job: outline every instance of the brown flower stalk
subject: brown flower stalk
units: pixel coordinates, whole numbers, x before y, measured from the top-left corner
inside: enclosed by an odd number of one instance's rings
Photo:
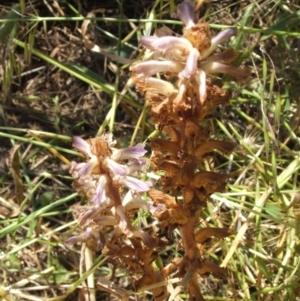
[[[134,64],[131,69],[134,82],[138,90],[145,94],[146,101],[150,106],[152,121],[162,133],[161,137],[150,140],[153,153],[151,161],[155,170],[165,172],[158,182],[160,190],[150,189],[149,194],[154,204],[166,206],[164,210],[156,213],[156,217],[161,221],[161,227],[179,227],[182,239],[182,244],[185,254],[183,258],[175,259],[161,273],[166,279],[170,273],[177,271],[177,275],[182,277],[182,284],[188,288],[191,300],[203,300],[196,275],[202,275],[206,273],[212,273],[220,277],[225,277],[225,271],[204,257],[202,244],[207,239],[213,236],[221,239],[229,235],[227,229],[205,228],[195,232],[196,227],[199,226],[199,219],[208,199],[211,194],[224,191],[226,183],[226,174],[203,170],[203,163],[214,150],[228,155],[234,148],[234,144],[229,141],[223,141],[211,139],[211,133],[206,121],[212,109],[219,105],[224,105],[229,102],[230,94],[228,90],[223,90],[210,75],[220,73],[228,74],[237,80],[243,80],[248,76],[248,72],[228,65],[238,56],[234,50],[228,49],[218,54],[212,54],[218,45],[236,34],[237,30],[233,28],[227,29],[212,37],[207,23],[202,20],[195,23],[194,18],[195,13],[193,4],[189,2],[183,2],[178,7],[177,15],[185,24],[182,37],[164,35],[164,31],[159,31],[156,35],[142,38],[141,44],[152,53],[152,59],[147,61],[140,61]],[[156,73],[160,73],[160,79],[155,77]]]

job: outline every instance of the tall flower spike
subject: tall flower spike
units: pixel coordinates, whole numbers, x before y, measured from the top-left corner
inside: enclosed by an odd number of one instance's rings
[[[175,258],[171,267],[163,271],[162,276],[167,277],[174,271],[182,280],[189,292],[191,300],[203,300],[197,277],[207,273],[211,273],[218,277],[224,277],[225,271],[208,260],[203,260],[203,252],[204,248],[199,241],[199,231],[195,232],[195,226],[199,227],[199,219],[210,195],[216,192],[224,191],[226,184],[226,174],[202,170],[208,155],[212,161],[211,153],[216,151],[228,154],[233,150],[234,145],[231,141],[214,140],[210,138],[211,134],[205,118],[217,105],[229,103],[230,93],[217,85],[211,75],[221,73],[227,74],[238,80],[245,79],[248,73],[243,70],[229,65],[237,56],[236,52],[232,49],[213,55],[214,50],[222,43],[238,33],[235,28],[229,28],[212,37],[207,23],[202,20],[195,21],[195,8],[193,2],[185,1],[177,6],[177,15],[184,24],[182,37],[168,35],[169,31],[164,28],[162,31],[158,30],[159,36],[150,36],[142,38],[141,44],[153,52],[153,56],[136,63],[132,67],[133,81],[140,92],[145,93],[146,100],[150,107],[152,121],[161,131],[161,136],[151,140],[152,154],[151,160],[153,168],[163,174],[157,183],[162,191],[149,190],[149,194],[155,206],[163,206],[153,214],[160,220],[161,229],[169,228],[169,232],[177,226],[181,233],[183,249],[185,253],[183,258]],[[215,228],[212,232],[203,230],[209,237],[215,236],[221,239],[231,234],[227,230]],[[128,202],[128,207],[137,205],[139,201]],[[154,76],[159,73],[160,79]]]

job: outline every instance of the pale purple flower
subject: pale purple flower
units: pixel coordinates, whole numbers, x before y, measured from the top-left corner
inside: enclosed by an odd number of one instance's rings
[[[99,180],[98,180],[96,189],[95,193],[91,199],[90,198],[90,202],[96,205],[100,205],[101,204],[105,201],[107,201],[107,198],[105,188],[107,183],[107,179],[104,175],[100,175]]]
[[[143,143],[140,143],[136,145],[131,147],[121,148],[123,149],[114,150],[111,156],[111,159],[117,161],[128,159],[135,159],[139,158],[145,154],[147,152]]]
[[[121,177],[117,177],[117,175],[114,179],[114,181],[131,189],[138,192],[143,192],[147,191],[152,187],[152,183],[150,181],[146,181],[140,180],[134,177],[129,176]]]
[[[93,169],[97,166],[98,162],[98,159],[96,155],[91,152],[91,149],[90,144],[80,137],[76,136],[74,136],[72,145],[77,149],[87,156],[90,159],[86,162],[77,163],[72,161],[71,166],[70,173],[75,177],[80,177],[88,175],[92,173]]]
[[[201,62],[199,66],[204,72],[213,74],[214,73],[222,73],[227,74],[237,79],[242,79],[248,76],[248,74],[245,70],[237,68],[233,66],[225,64],[219,62],[209,61],[203,61],[205,62]]]
[[[89,143],[82,138],[78,136],[74,136],[72,140],[72,145],[83,153],[90,157],[92,157],[94,154],[91,153],[90,147]]]
[[[233,36],[235,36],[237,33],[237,29],[235,28],[228,28],[220,32],[214,37],[212,38],[210,47],[201,52],[201,58],[204,59],[208,57],[217,47],[220,44],[227,40]]]
[[[129,174],[133,174],[134,172],[138,172],[143,171],[147,168],[148,164],[147,165],[147,160],[142,158],[143,159],[139,159],[131,160],[132,161],[128,162],[127,166],[129,171]]]
[[[79,242],[92,241],[94,242],[94,246],[93,244],[94,249],[99,250],[103,248],[103,242],[101,241],[100,232],[90,227],[87,227],[83,233],[82,234],[73,236],[66,239],[66,244],[70,247],[74,246],[75,244]]]
[[[180,37],[167,36],[163,37],[155,37],[155,39],[152,35],[151,37],[142,37],[141,40],[142,45],[147,48],[155,52],[161,53],[167,58],[173,60],[179,60],[186,59],[186,58],[191,50],[192,50],[193,46],[190,41],[184,38]]]
[[[184,2],[183,2],[178,5],[177,6],[177,15],[180,20],[184,23],[186,28],[190,28],[194,26],[195,24],[194,20],[195,14],[195,7],[194,3],[193,3],[186,1]]]
[[[86,177],[92,173],[99,176],[98,183],[89,188],[90,193],[92,187],[95,191],[90,200],[94,205],[100,205],[106,197],[107,192],[105,192],[107,180],[106,176],[110,176],[117,187],[123,186],[140,192],[143,191],[147,191],[151,185],[151,183],[140,180],[132,176],[133,173],[141,171],[145,168],[145,160],[141,160],[140,157],[144,155],[146,152],[143,142],[134,146],[121,149],[111,149],[110,146],[116,144],[112,139],[112,135],[105,134],[100,137],[92,139],[89,143],[79,137],[73,137],[73,146],[82,152],[88,157],[88,161],[84,163],[77,163],[73,162],[70,172],[74,177],[78,177],[78,184],[80,182],[81,190],[85,190],[88,186],[84,187],[82,181],[82,177]],[[119,162],[125,160],[128,160],[127,164],[122,164]],[[104,173],[109,171],[109,175]],[[92,148],[97,155],[93,153]],[[108,143],[103,145],[103,142]]]
[[[105,162],[106,164],[109,168],[112,171],[113,175],[122,176],[126,176],[128,174],[128,170],[127,166],[120,164],[117,162],[109,158],[106,158]]]
[[[147,165],[146,160],[144,159],[135,159],[128,162],[127,165],[123,165],[115,161],[108,158],[106,160],[107,165],[112,172],[115,176],[119,176],[123,177],[126,176],[131,175],[135,172],[143,171],[143,170]]]
[[[117,150],[113,151],[111,157],[105,159],[105,163],[111,171],[112,177],[115,184],[119,186],[125,186],[130,189],[140,192],[146,191],[150,188],[152,184],[148,182],[143,181],[131,176],[134,172],[142,171],[145,166],[145,161],[143,160],[139,161],[139,158],[144,155],[146,151],[144,147],[144,144],[140,143],[135,146]],[[126,165],[115,161],[126,160],[131,159]]]
[[[195,48],[193,48],[190,53],[187,59],[185,67],[183,71],[182,71],[178,74],[179,78],[184,79],[189,79],[196,74],[198,66],[197,65],[198,59],[200,56],[199,51]]]
[[[183,65],[177,62],[169,61],[163,61],[151,60],[149,61],[136,63],[131,67],[131,71],[135,73],[138,76],[148,77],[158,73],[178,73],[183,69]]]

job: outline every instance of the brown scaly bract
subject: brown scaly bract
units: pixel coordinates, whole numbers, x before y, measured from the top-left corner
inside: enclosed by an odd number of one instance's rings
[[[145,98],[151,109],[152,121],[164,135],[151,140],[151,146],[153,153],[151,160],[155,170],[164,172],[158,183],[161,190],[150,189],[149,194],[155,205],[163,204],[166,209],[155,214],[157,218],[161,220],[161,228],[178,226],[181,232],[183,248],[185,252],[184,257],[175,259],[163,269],[162,274],[166,279],[171,272],[177,271],[177,275],[183,278],[182,284],[187,286],[191,300],[203,300],[196,275],[202,275],[206,273],[212,273],[220,277],[225,277],[225,271],[204,257],[201,245],[205,240],[213,236],[222,239],[230,234],[226,229],[205,228],[195,232],[195,228],[199,225],[199,218],[209,196],[215,192],[223,192],[226,184],[226,174],[207,171],[201,169],[206,158],[215,150],[228,155],[234,148],[234,144],[228,141],[211,140],[210,128],[206,125],[205,120],[213,108],[219,105],[226,105],[229,101],[230,95],[229,91],[223,89],[211,78],[211,74],[222,73],[227,74],[238,80],[244,80],[248,75],[247,71],[228,65],[238,56],[234,50],[228,49],[221,53],[213,54],[218,45],[236,34],[237,30],[233,28],[229,28],[212,37],[207,23],[202,20],[194,23],[194,5],[189,2],[183,2],[178,7],[177,15],[185,24],[182,37],[167,35],[170,31],[160,30],[153,36],[143,37],[140,43],[152,53],[152,60],[136,62],[131,68],[134,83],[138,90],[145,94]],[[159,72],[160,78],[153,77]]]

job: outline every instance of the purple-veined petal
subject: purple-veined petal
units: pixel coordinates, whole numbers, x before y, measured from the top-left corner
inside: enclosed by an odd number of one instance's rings
[[[188,79],[196,73],[197,67],[197,62],[200,55],[198,50],[195,48],[193,48],[189,54],[188,59],[187,57],[186,65],[183,71],[180,72],[178,76],[180,77],[178,78],[184,79],[184,78]]]
[[[120,180],[123,184],[129,188],[134,190],[140,192],[148,191],[152,184],[151,182],[147,181],[146,182],[135,178],[134,177],[126,176]]]
[[[127,165],[129,172],[128,174],[131,174],[135,172],[144,171],[147,167],[147,160],[145,159],[134,159],[136,160],[131,160]]]
[[[91,152],[90,148],[90,144],[82,138],[78,136],[74,136],[72,139],[72,146],[82,152],[90,157],[94,156],[93,155]]]
[[[143,143],[140,143],[132,147],[128,147],[120,149],[113,151],[112,156],[111,154],[111,159],[117,161],[128,159],[137,159],[142,156],[147,152]]]
[[[89,225],[97,215],[98,217],[100,213],[101,215],[101,211],[102,211],[110,206],[108,203],[104,202],[99,206],[95,206],[91,207],[82,214],[78,219],[80,225]]]
[[[106,158],[106,163],[107,165],[114,175],[120,176],[124,176],[128,174],[128,170],[126,166],[118,163],[115,161],[109,158]]]
[[[189,28],[194,26],[195,25],[194,21],[195,13],[195,8],[194,3],[188,2],[189,1],[184,1],[177,6],[177,15],[180,20],[184,23],[186,28]]]
[[[172,50],[177,50],[184,51],[188,53],[192,50],[193,46],[192,45],[187,39],[179,37],[167,36],[163,37],[159,37],[153,38],[153,36],[149,37],[142,37],[141,40],[142,45],[148,48],[153,51],[159,51],[164,53],[165,52]]]
[[[91,174],[91,173],[96,165],[97,165],[98,161],[97,157],[95,157],[84,163],[85,162],[79,163],[75,166],[75,170],[77,170],[78,174],[80,177],[85,176]]]
[[[106,198],[105,186],[107,182],[107,180],[105,176],[103,175],[101,175],[98,181],[95,193],[93,197],[92,197],[90,201],[94,204],[96,205],[100,205]]]
[[[218,45],[227,40],[233,36],[235,36],[237,33],[237,29],[235,28],[228,28],[218,33],[211,41],[211,46],[207,49],[202,52],[201,53],[201,58],[203,59],[207,57],[216,49]]]
[[[78,173],[80,177],[85,176],[91,174],[91,173],[96,165],[98,164],[98,160],[97,157],[95,157],[93,158],[88,161],[82,166],[81,167],[79,171],[78,169]]]
[[[182,70],[183,66],[183,65],[177,62],[167,61],[163,61],[151,60],[149,61],[136,63],[131,67],[131,71],[135,73],[138,76],[148,77],[154,75],[154,74],[163,72],[166,73],[178,73]]]
[[[224,30],[223,30],[217,34],[213,39],[212,37],[212,44],[214,45],[218,45],[227,40],[233,36],[237,35],[238,31],[237,32],[237,28],[233,27],[229,28],[228,28]]]

